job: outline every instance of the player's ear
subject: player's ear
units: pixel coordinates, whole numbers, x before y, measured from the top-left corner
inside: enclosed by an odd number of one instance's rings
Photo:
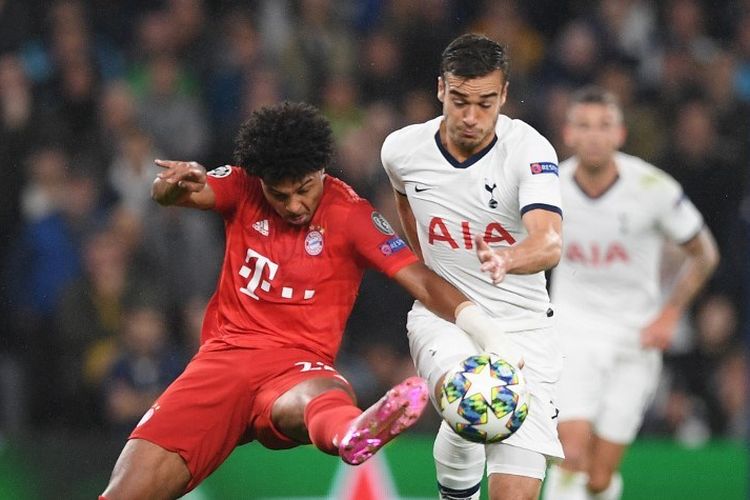
[[[509,81],[505,81],[505,82],[502,87],[502,89],[499,96],[499,106],[502,107],[505,103],[507,99]]]
[[[438,76],[437,95],[438,100],[442,103],[443,101],[444,103],[445,89],[445,82],[441,76]]]
[[[617,142],[617,144],[616,148],[619,149],[623,146],[627,138],[627,132],[628,134],[627,127],[623,124],[621,123],[619,127]]]

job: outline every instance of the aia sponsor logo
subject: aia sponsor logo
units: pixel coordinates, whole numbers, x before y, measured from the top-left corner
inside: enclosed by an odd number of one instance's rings
[[[448,227],[447,221],[439,217],[433,217],[430,221],[428,229],[428,241],[430,245],[446,244],[453,249],[458,249],[460,246],[467,250],[474,250],[473,237],[475,232],[468,221],[460,221],[460,231],[451,232]],[[508,245],[513,245],[516,241],[514,237],[498,222],[491,222],[482,229],[480,233],[488,244],[499,243],[504,242]]]
[[[595,242],[584,244],[577,242],[570,242],[567,246],[565,253],[565,257],[569,262],[591,267],[601,267],[613,265],[617,263],[630,263],[630,257],[624,245],[616,241],[610,243],[605,246]]]

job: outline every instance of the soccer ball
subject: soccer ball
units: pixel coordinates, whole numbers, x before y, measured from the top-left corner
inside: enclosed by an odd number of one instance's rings
[[[443,418],[459,435],[468,440],[481,443],[492,443],[504,440],[518,430],[528,415],[530,396],[522,371],[494,354],[483,353],[468,357],[447,373],[441,389],[440,410]]]

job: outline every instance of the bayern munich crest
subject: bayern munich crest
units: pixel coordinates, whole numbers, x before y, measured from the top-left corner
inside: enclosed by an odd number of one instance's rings
[[[305,241],[305,249],[308,254],[312,256],[318,255],[322,252],[323,248],[323,236],[321,232],[316,230],[311,230],[307,235]]]

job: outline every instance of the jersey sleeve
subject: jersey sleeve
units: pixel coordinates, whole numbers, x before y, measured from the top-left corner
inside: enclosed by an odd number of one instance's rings
[[[248,176],[244,169],[235,166],[223,165],[207,172],[207,182],[214,192],[215,198],[215,205],[214,210],[220,213],[226,218],[231,217],[242,199],[248,195]]]
[[[658,179],[659,186],[658,195],[655,200],[655,205],[659,207],[658,225],[660,229],[667,237],[680,244],[690,241],[702,228],[704,223],[702,216],[698,210],[686,195],[677,181],[665,173],[661,172]]]
[[[536,132],[522,142],[517,152],[515,152],[513,161],[519,176],[519,190],[518,197],[521,216],[530,210],[542,209],[554,212],[562,215],[562,207],[559,178],[558,158],[551,144]]]
[[[397,191],[402,194],[406,193],[405,187],[403,182],[396,167],[397,162],[396,159],[397,145],[398,137],[396,133],[391,133],[385,140],[381,149],[381,162],[390,180],[392,187]]]
[[[365,200],[360,200],[349,214],[347,226],[351,243],[357,256],[364,263],[365,267],[373,268],[391,277],[404,267],[418,261],[418,259],[409,248],[404,241],[393,229],[386,219]]]

